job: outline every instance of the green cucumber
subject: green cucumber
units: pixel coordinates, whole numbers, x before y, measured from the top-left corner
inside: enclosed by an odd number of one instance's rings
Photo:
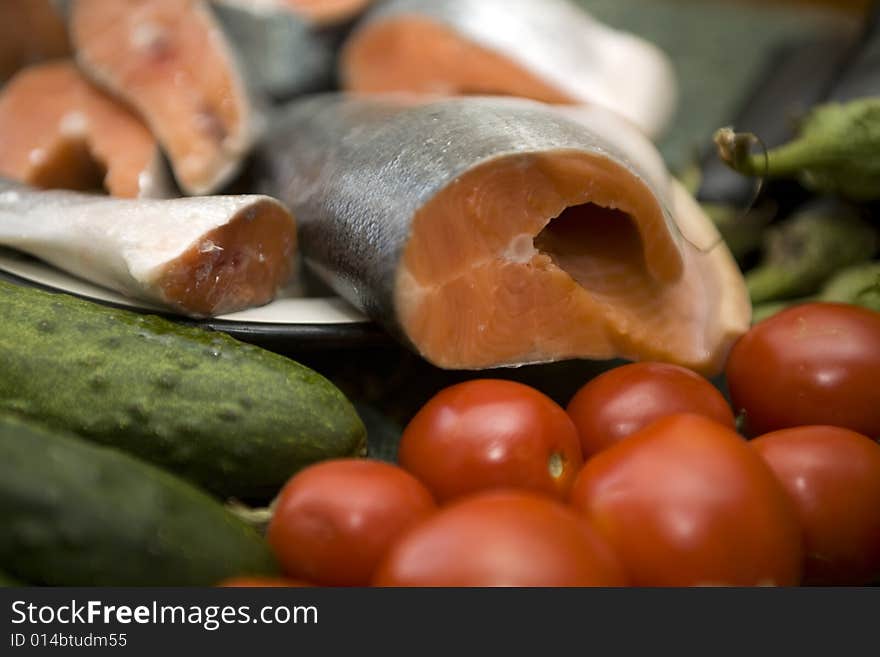
[[[283,357],[216,332],[183,326],[161,318],[110,308],[62,294],[49,293],[0,281],[0,412],[5,411],[118,448],[173,471],[220,496],[251,499],[272,497],[290,476],[303,467],[319,460],[362,454],[366,443],[366,430],[352,405],[336,387],[314,371]]]
[[[117,450],[93,444],[71,435],[53,432],[18,419],[0,416],[0,517],[4,520],[0,537],[0,568],[14,577],[37,584],[77,586],[212,585],[232,576],[270,574],[277,572],[268,546],[263,538],[211,496],[179,478]]]

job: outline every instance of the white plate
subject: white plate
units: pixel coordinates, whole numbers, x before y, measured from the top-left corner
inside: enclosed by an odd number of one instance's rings
[[[377,328],[362,314],[339,297],[304,297],[300,288],[295,283],[281,292],[276,300],[266,305],[201,321],[185,320],[191,323],[208,326],[239,336],[261,336],[269,338],[306,338],[310,341],[328,340],[338,344],[340,340],[357,342],[364,338],[376,338]],[[120,294],[70,275],[40,261],[9,249],[0,248],[0,274],[11,280],[69,293],[99,302],[143,312],[169,314],[168,310],[145,302],[131,299]]]

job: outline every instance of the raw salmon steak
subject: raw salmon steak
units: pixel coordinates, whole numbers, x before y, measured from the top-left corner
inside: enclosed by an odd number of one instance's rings
[[[176,179],[186,193],[195,195],[215,192],[235,175],[258,134],[261,122],[245,85],[237,59],[222,29],[206,3],[198,0],[70,0],[68,9],[70,32],[78,63],[89,77],[136,109],[147,123],[169,157]]]
[[[219,196],[170,199],[122,199],[64,191],[40,191],[0,178],[0,244],[28,253],[84,279],[142,300],[160,304],[180,313],[195,316],[217,315],[269,302],[290,276],[296,245],[296,227],[293,217],[279,202],[264,196]]]
[[[357,92],[412,92],[451,95],[504,95],[519,96],[556,104],[598,104],[622,114],[652,136],[660,134],[672,116],[676,104],[677,86],[671,62],[657,47],[633,35],[607,27],[567,0],[391,0],[377,5],[354,31],[341,56],[341,78],[345,89]]]
[[[162,197],[172,195],[172,187],[167,178],[158,144],[145,124],[124,105],[92,85],[70,60],[33,65],[18,72],[0,91],[0,175],[39,187],[79,190],[96,190],[104,188],[116,197]]]
[[[658,359],[681,364],[706,373],[718,372],[733,341],[749,328],[750,306],[741,273],[708,217],[679,184],[671,180],[657,151],[641,132],[614,114],[598,108],[559,109],[528,100],[491,98],[348,97],[330,94],[292,104],[274,126],[265,147],[266,191],[290,204],[298,218],[302,258],[340,294],[434,364],[449,369],[476,369],[578,358]]]

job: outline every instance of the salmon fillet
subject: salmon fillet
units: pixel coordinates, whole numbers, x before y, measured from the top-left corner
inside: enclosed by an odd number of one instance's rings
[[[52,5],[51,0],[3,0],[0,4],[0,84],[16,72],[19,68],[48,59],[64,57],[70,53],[66,29],[62,18]]]
[[[220,188],[236,174],[259,132],[260,119],[247,92],[236,58],[223,32],[206,3],[196,0],[71,0],[69,12],[70,33],[79,65],[98,84],[124,100],[138,111],[159,141],[169,158],[177,181],[186,193],[195,195],[212,193]]]
[[[388,0],[370,11],[347,42],[341,55],[340,74],[344,89],[357,93],[410,92],[450,95],[502,95],[519,96],[556,104],[598,104],[625,116],[652,137],[661,134],[673,115],[678,89],[670,60],[655,46],[635,36],[609,28],[566,0]]]
[[[576,358],[669,360],[708,374],[719,372],[732,342],[749,328],[750,307],[744,283],[735,262],[699,205],[668,174],[657,151],[635,127],[609,112],[591,108],[574,117],[552,107],[525,100],[492,98],[430,99],[403,96],[360,98],[329,95],[293,104],[274,128],[263,154],[269,181],[268,192],[288,202],[297,214],[304,261],[344,297],[437,366],[453,369],[478,369]]]
[[[173,193],[166,175],[158,144],[144,123],[126,107],[96,88],[81,74],[72,61],[60,61],[34,65],[22,70],[0,90],[0,175],[43,188],[61,188],[77,190],[94,190],[103,188],[113,195],[123,197],[166,197]]]
[[[218,315],[269,302],[289,277],[296,248],[296,226],[293,217],[279,202],[264,196],[220,196],[158,200],[144,199],[121,199],[64,191],[40,191],[0,178],[0,244],[35,256],[81,278],[141,300],[160,304],[178,313],[195,316]]]

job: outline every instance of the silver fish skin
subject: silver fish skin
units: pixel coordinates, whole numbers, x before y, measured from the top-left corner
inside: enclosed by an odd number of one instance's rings
[[[247,2],[243,0],[212,0],[211,6],[239,57],[245,70],[249,86],[278,99],[288,99],[302,94],[329,90],[334,86],[336,73],[336,54],[345,33],[345,28],[323,27],[315,26],[291,11],[264,3]]]
[[[668,179],[657,160],[639,162],[616,144],[548,106],[523,99],[481,98],[475,97],[432,100],[406,95],[367,97],[328,94],[292,103],[276,118],[261,150],[267,177],[262,191],[287,203],[297,218],[302,257],[337,293],[402,340],[409,341],[399,327],[393,297],[396,274],[414,214],[434,196],[462,174],[490,160],[511,155],[567,150],[580,150],[605,156],[622,164],[653,189],[661,200],[669,233],[679,236],[669,211]]]
[[[218,193],[240,173],[247,156],[265,129],[265,100],[262,91],[249,83],[244,74],[244,64],[207,0],[192,0],[176,5],[199,22],[229,68],[230,83],[235,93],[224,102],[238,103],[239,125],[219,139],[217,151],[205,153],[205,124],[196,117],[190,122],[184,121],[173,130],[162,121],[155,121],[163,104],[153,99],[145,100],[132,91],[138,86],[125,84],[125,63],[152,66],[151,41],[164,38],[165,27],[157,26],[142,9],[150,9],[155,0],[142,4],[132,0],[106,0],[103,9],[119,9],[113,29],[95,34],[81,33],[77,26],[77,15],[101,0],[59,0],[67,22],[76,62],[84,74],[99,87],[129,104],[140,114],[158,140],[168,158],[174,176],[183,193],[192,197]],[[104,58],[94,58],[94,50],[124,30],[130,34],[125,53],[119,53],[121,60],[108,61]],[[179,99],[200,97],[199,79],[190,77],[187,87],[171,93],[180,94]],[[189,143],[189,148],[175,153],[174,143]],[[181,67],[174,67],[175,75],[189,76]],[[191,167],[193,160],[202,164],[194,173]],[[166,7],[176,6],[171,0],[162,0]],[[183,139],[171,135],[176,132],[184,133]],[[149,76],[141,76],[138,80],[150,80]],[[210,126],[212,120],[209,112],[207,121]],[[193,140],[202,147],[192,147]],[[169,64],[165,63],[162,70],[168,70]]]
[[[733,342],[749,328],[750,308],[742,276],[707,215],[669,174],[656,150],[635,126],[600,107],[563,109],[524,99],[492,97],[440,98],[408,95],[374,96],[331,94],[302,100],[280,110],[258,155],[264,191],[289,205],[297,217],[302,258],[335,291],[433,364],[452,369],[479,369],[554,361],[566,358],[644,358],[667,360],[710,374],[718,373]],[[642,245],[638,253],[606,250],[604,233],[587,218],[575,221],[577,238],[543,230],[570,208],[564,224],[593,202],[609,211],[626,210]],[[599,168],[572,174],[567,193],[555,188],[563,180],[534,173],[536,187],[516,193],[509,226],[499,208],[510,190],[491,182],[494,171],[520,171],[528,177],[537,163],[590,162]],[[445,235],[452,240],[478,240],[456,247],[453,241],[440,245],[435,258],[424,235]],[[484,242],[485,219],[495,223],[500,241]],[[594,254],[576,262],[565,259],[580,247]],[[562,312],[548,330],[540,313]],[[556,198],[535,215],[529,203]],[[456,187],[467,180],[480,180],[479,187]],[[570,303],[559,305],[559,295],[570,295]],[[456,270],[444,270],[444,262],[455,262]],[[621,252],[620,262],[606,256]]]
[[[162,295],[161,282],[169,267],[196,245],[202,254],[224,249],[209,238],[211,232],[235,221],[252,222],[270,207],[281,212],[290,221],[289,230],[292,248],[296,247],[294,219],[276,200],[259,195],[194,197],[170,199],[127,199],[59,190],[38,190],[0,177],[0,245],[29,254],[81,278],[134,298],[168,307],[178,313],[199,316],[206,314],[171,302]],[[254,254],[258,253],[260,244],[248,245]],[[205,276],[213,276],[213,271],[207,270]]]
[[[678,97],[676,74],[670,59],[655,45],[637,36],[609,27],[569,0],[388,0],[378,4],[361,22],[353,36],[375,24],[399,17],[427,18],[438,22],[480,46],[503,55],[571,97],[578,103],[596,103],[614,111],[634,122],[649,136],[656,137],[662,134],[674,115]]]

